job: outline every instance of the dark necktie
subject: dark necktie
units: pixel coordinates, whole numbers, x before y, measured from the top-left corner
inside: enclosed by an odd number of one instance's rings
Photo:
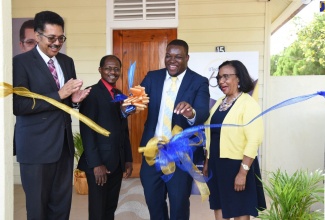
[[[113,94],[113,99],[115,99],[117,94],[118,94],[118,90],[116,88],[112,88],[111,91]],[[120,116],[120,110],[121,112],[120,107],[120,102],[115,102],[114,101],[115,107],[117,110]]]
[[[115,98],[118,93],[116,88],[112,88],[111,91],[113,95],[113,97],[111,98],[115,99]]]
[[[59,83],[57,72],[55,67],[54,62],[51,58],[48,62],[48,67],[55,81],[58,88],[59,90],[60,88],[60,81]]]

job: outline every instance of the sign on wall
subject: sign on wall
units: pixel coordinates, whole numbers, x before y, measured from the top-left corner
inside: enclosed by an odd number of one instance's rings
[[[250,75],[256,83],[257,82],[258,76],[258,67],[259,57],[258,52],[226,52],[222,53],[212,52],[197,52],[193,53],[189,53],[190,59],[189,57],[188,67],[194,71],[208,78],[209,80],[209,84],[210,96],[212,100],[216,100],[225,95],[221,91],[217,86],[217,82],[216,77],[218,73],[218,68],[220,64],[227,60],[238,60],[242,62],[246,67]]]

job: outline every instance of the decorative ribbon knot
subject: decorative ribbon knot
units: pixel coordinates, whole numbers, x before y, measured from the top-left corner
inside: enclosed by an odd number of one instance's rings
[[[156,169],[164,174],[161,178],[166,182],[171,179],[176,169],[176,166],[185,171],[189,173],[193,178],[200,192],[202,199],[203,200],[207,199],[210,193],[208,187],[206,183],[207,179],[203,176],[200,170],[192,163],[193,157],[193,153],[197,147],[202,147],[205,143],[205,136],[202,130],[192,129],[188,128],[183,131],[182,128],[176,125],[173,129],[172,132],[173,137],[169,140],[166,136],[160,137],[154,137],[150,139],[146,146],[139,148],[139,152],[144,154],[145,158],[147,162],[150,166],[155,165]]]

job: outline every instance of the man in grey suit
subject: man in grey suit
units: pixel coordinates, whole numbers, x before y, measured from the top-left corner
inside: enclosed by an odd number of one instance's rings
[[[16,122],[14,134],[14,147],[20,167],[21,179],[26,198],[27,219],[46,220],[68,220],[71,206],[74,148],[71,125],[71,118],[69,114],[42,100],[35,100],[21,96],[13,95],[13,111],[16,116]],[[73,60],[69,57],[59,52],[66,39],[64,35],[64,20],[57,14],[50,11],[43,11],[35,15],[34,22],[34,28],[37,47],[27,52],[13,57],[13,87],[26,87],[32,92],[49,97],[69,106],[81,102],[89,93],[91,89],[81,90],[82,80],[77,80]]]

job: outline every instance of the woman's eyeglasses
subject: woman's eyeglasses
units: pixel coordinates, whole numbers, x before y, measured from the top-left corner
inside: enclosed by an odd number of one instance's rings
[[[213,72],[210,77],[209,80],[209,85],[212,87],[218,87],[218,84],[223,77],[225,81],[229,79],[231,75],[237,75],[235,74],[226,74],[214,76],[215,72]]]
[[[231,75],[237,75],[235,74],[222,74],[224,75],[220,75],[216,76],[216,78],[218,82],[223,78],[225,79],[225,81],[229,79]]]
[[[45,35],[42,33],[38,32],[40,35],[46,37],[50,43],[53,43],[57,41],[58,39],[59,43],[63,43],[65,42],[67,38],[63,35],[59,36],[60,37],[50,36]]]

